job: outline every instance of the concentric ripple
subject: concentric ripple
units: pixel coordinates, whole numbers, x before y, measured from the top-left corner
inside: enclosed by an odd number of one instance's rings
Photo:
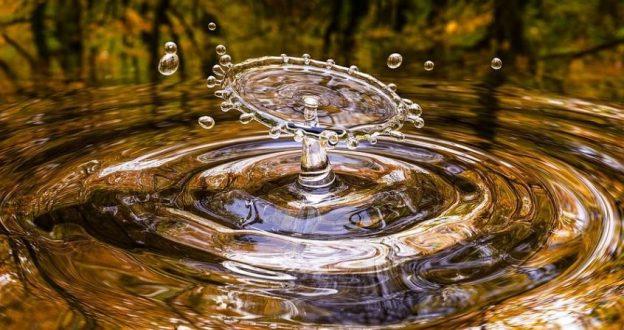
[[[469,85],[438,85],[434,91],[426,83],[412,91],[431,112],[426,130],[403,141],[381,138],[374,146],[363,142],[357,150],[338,148],[329,153],[339,184],[330,191],[305,196],[293,186],[299,167],[299,145],[287,137],[273,141],[259,125],[242,132],[233,118],[215,116],[218,123],[208,136],[166,111],[152,112],[136,104],[124,121],[114,121],[120,112],[104,102],[94,112],[102,127],[54,138],[54,128],[89,123],[95,116],[62,116],[63,111],[44,100],[8,113],[16,140],[2,141],[0,155],[20,160],[4,167],[1,222],[9,235],[2,242],[15,258],[1,259],[6,274],[0,282],[0,292],[12,305],[43,306],[64,315],[64,322],[78,326],[149,328],[173,326],[196,328],[295,328],[365,326],[417,328],[441,324],[456,328],[489,324],[500,327],[555,325],[617,324],[623,283],[621,229],[624,188],[621,109],[577,100],[545,96],[503,86],[496,92]],[[53,125],[28,124],[32,115],[53,108],[61,113],[55,118],[45,116],[37,120]],[[474,96],[486,94],[499,100],[495,105],[479,105]],[[212,100],[190,106],[197,114],[217,105]],[[146,120],[145,112],[156,113],[159,130]],[[37,288],[24,298],[18,294],[20,285]],[[15,143],[28,134],[35,142]],[[114,91],[102,90],[99,99]]]

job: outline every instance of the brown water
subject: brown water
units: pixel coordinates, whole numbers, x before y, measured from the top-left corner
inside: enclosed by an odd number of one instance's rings
[[[274,141],[260,124],[240,125],[237,114],[220,112],[218,99],[208,94],[202,82],[83,88],[5,105],[0,110],[0,224],[0,325],[4,328],[91,328],[295,328],[365,326],[418,328],[427,326],[504,328],[523,327],[620,327],[624,301],[624,262],[621,224],[624,211],[624,110],[621,106],[526,90],[502,83],[494,71],[491,83],[452,82],[438,83],[410,78],[393,79],[401,95],[422,104],[426,126],[420,130],[403,129],[409,135],[405,141],[381,138],[375,146],[363,142],[356,151],[338,148],[329,155],[335,171],[347,186],[357,186],[361,201],[377,193],[380,182],[401,193],[385,196],[385,204],[374,205],[385,217],[375,218],[369,210],[351,210],[348,215],[331,215],[343,222],[329,223],[317,211],[299,207],[271,208],[281,196],[270,193],[297,175],[299,145],[288,136]],[[218,124],[208,132],[195,124],[199,115],[213,116]],[[241,200],[253,198],[248,204],[219,204],[219,199]]]

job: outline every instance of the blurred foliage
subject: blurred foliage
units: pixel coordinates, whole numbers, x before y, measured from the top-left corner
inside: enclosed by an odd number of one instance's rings
[[[155,70],[165,42],[171,40],[178,44],[181,64],[178,74],[171,79],[193,79],[206,76],[217,59],[213,48],[218,44],[225,44],[235,60],[264,55],[309,53],[318,58],[333,57],[342,65],[356,64],[367,71],[390,74],[385,67],[385,59],[390,52],[400,52],[405,57],[404,66],[391,74],[425,74],[421,64],[428,59],[434,60],[436,68],[430,77],[442,79],[481,79],[488,74],[490,59],[495,56],[502,57],[506,74],[518,76],[514,82],[526,86],[587,97],[617,100],[624,99],[623,65],[624,53],[624,2],[620,0],[475,0],[350,0],[231,0],[225,1],[189,0],[0,0],[0,100],[8,95],[35,95],[61,89],[85,86],[153,82],[163,79]],[[209,32],[207,25],[214,21],[219,28]]]

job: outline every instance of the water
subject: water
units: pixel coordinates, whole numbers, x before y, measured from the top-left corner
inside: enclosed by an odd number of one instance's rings
[[[389,55],[387,61],[387,66],[392,69],[395,69],[401,66],[403,59],[401,55],[397,53],[392,53],[394,54]]]
[[[427,60],[424,64],[424,69],[427,71],[432,71],[434,68],[434,62],[429,60]]]
[[[208,29],[211,31],[212,31],[216,30],[217,26],[216,23],[212,22],[211,21],[208,25]]]
[[[400,95],[419,102],[427,125],[417,131],[413,125],[404,125],[405,139],[379,136],[375,144],[360,140],[356,150],[341,142],[328,155],[341,185],[333,193],[341,197],[326,206],[360,202],[369,208],[334,208],[334,214],[300,204],[275,207],[300,192],[290,189],[300,169],[301,144],[284,132],[274,140],[257,121],[241,126],[238,111],[221,112],[221,100],[209,94],[201,81],[127,86],[89,87],[1,105],[0,176],[0,291],[4,312],[0,322],[34,320],[51,327],[202,328],[276,328],[350,325],[423,327],[429,326],[507,328],[512,326],[617,327],[620,322],[624,256],[621,230],[624,193],[624,110],[620,106],[486,82],[435,82],[412,77],[380,77],[400,86]],[[358,108],[380,100],[347,98],[349,89],[332,96]],[[218,124],[206,132],[195,120],[202,116],[212,116]],[[324,122],[328,110],[320,98],[319,121]],[[353,79],[328,81],[331,87],[349,84]],[[253,89],[270,100],[271,92]]]
[[[496,57],[492,59],[491,64],[492,69],[498,70],[502,68],[502,62],[498,57],[497,59]]]

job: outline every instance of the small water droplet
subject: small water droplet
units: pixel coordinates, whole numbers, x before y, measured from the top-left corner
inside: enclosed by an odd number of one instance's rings
[[[299,129],[295,132],[294,136],[294,140],[297,142],[302,142],[304,135],[303,131],[300,129]]]
[[[198,120],[199,125],[203,128],[206,129],[210,129],[214,127],[215,123],[214,119],[212,117],[208,116],[201,116]]]
[[[330,58],[331,59],[327,59],[326,64],[326,68],[328,69],[332,69],[335,64],[335,61],[334,60]]]
[[[173,42],[170,41],[165,43],[165,52],[168,54],[173,54],[177,53],[177,45]]]
[[[279,55],[282,57],[282,61],[285,65],[286,64],[289,62],[289,58],[287,54],[283,54]]]
[[[217,45],[215,49],[216,49],[216,53],[219,55],[224,55],[227,51],[226,47],[223,45]]]
[[[217,26],[216,23],[212,22],[211,21],[208,25],[208,29],[211,31],[212,31],[216,30]]]
[[[492,59],[491,64],[492,69],[498,70],[502,68],[502,60],[496,57]]]
[[[177,71],[179,64],[179,59],[177,54],[173,53],[166,53],[160,60],[158,65],[158,69],[160,73],[166,76],[172,75],[173,74]]]
[[[359,71],[358,67],[354,65],[350,66],[348,70],[348,74],[352,75],[353,74],[354,74]]]
[[[303,54],[302,58],[304,59],[304,63],[305,65],[309,65],[310,63],[310,55],[308,54]]]
[[[349,137],[347,141],[347,148],[351,150],[353,150],[357,148],[359,144],[359,142],[356,138],[352,137]]]
[[[219,63],[223,66],[227,66],[231,65],[231,56],[226,54],[223,54],[219,59]]]
[[[416,116],[420,116],[422,114],[422,110],[421,106],[415,103],[413,103],[409,105],[408,108],[411,113]]]
[[[227,90],[216,90],[214,94],[215,96],[224,100],[226,100],[231,94],[231,92]]]
[[[225,72],[221,66],[217,64],[215,64],[212,69],[214,74],[220,77],[223,77],[225,74]]]
[[[389,55],[387,61],[387,66],[392,69],[395,69],[401,66],[403,58],[401,57],[403,56],[397,53],[392,53],[394,54]]]
[[[274,126],[270,128],[269,133],[270,137],[274,139],[278,139],[280,137],[281,133],[281,127],[279,126]]]
[[[424,68],[426,71],[430,71],[433,70],[434,66],[434,62],[433,62],[429,60],[424,63]]]
[[[423,119],[419,117],[418,117],[413,120],[413,124],[416,128],[420,128],[424,127],[424,123],[425,124]]]
[[[207,79],[207,87],[210,88],[214,88],[217,84],[218,83],[217,79],[213,76],[209,76]]]
[[[252,113],[244,113],[240,115],[239,120],[242,124],[249,124],[254,118],[254,114]]]
[[[227,101],[223,102],[222,102],[220,106],[222,111],[225,112],[227,112],[233,108],[234,108],[234,106],[231,102]]]
[[[377,136],[375,135],[370,135],[368,138],[369,143],[372,145],[373,145],[377,144],[378,140],[377,141]]]
[[[398,89],[397,88],[396,84],[392,83],[389,83],[387,86],[388,89],[394,92]]]

